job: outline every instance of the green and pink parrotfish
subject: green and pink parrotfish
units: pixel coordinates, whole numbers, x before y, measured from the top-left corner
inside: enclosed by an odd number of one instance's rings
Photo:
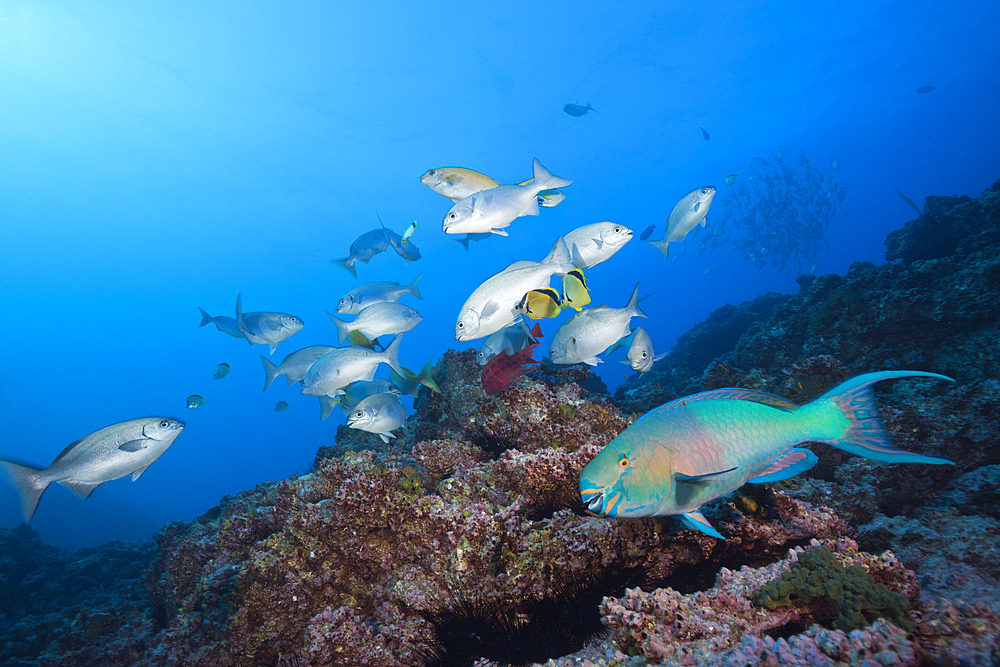
[[[865,458],[892,463],[952,464],[949,460],[910,453],[893,447],[881,419],[872,390],[873,383],[893,378],[922,377],[953,380],[943,375],[919,371],[887,371],[860,375],[841,384],[806,405],[799,406],[779,396],[744,389],[728,388],[708,391],[672,401],[643,415],[611,442],[580,472],[581,498],[589,511],[600,516],[627,518],[678,515],[686,526],[718,538],[723,538],[699,510],[702,505],[734,491],[747,482],[762,483],[789,479],[818,463],[815,453],[794,446],[807,441],[822,442]]]

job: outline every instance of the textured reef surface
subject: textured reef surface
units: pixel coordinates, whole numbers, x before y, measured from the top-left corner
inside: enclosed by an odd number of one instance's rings
[[[149,544],[110,544],[66,555],[43,544],[28,526],[0,531],[0,665],[208,665],[318,667],[324,665],[678,665],[999,664],[1000,644],[1000,469],[994,417],[999,413],[1000,181],[980,197],[929,197],[923,215],[888,237],[887,264],[855,263],[845,275],[802,276],[797,295],[765,295],[749,303],[721,308],[689,332],[652,372],[625,382],[613,397],[585,366],[562,368],[544,364],[498,395],[484,395],[474,351],[448,352],[434,371],[441,394],[421,389],[407,437],[385,444],[371,434],[340,428],[336,446],[321,448],[309,473],[228,496],[194,522],[167,524]],[[821,463],[804,475],[776,484],[752,485],[702,508],[726,541],[684,529],[676,519],[608,520],[585,514],[576,483],[582,467],[641,413],[679,396],[727,385],[758,389],[805,403],[855,373],[901,368],[947,373],[956,383],[911,380],[880,386],[883,417],[895,445],[918,454],[949,457],[956,466],[886,465],[813,444]]]

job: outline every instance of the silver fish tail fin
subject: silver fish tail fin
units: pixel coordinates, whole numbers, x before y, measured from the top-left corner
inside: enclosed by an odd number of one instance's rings
[[[339,319],[333,315],[326,311],[325,312],[337,327],[338,335],[338,344],[342,345],[352,331],[351,325],[352,324]]]
[[[665,237],[664,239],[652,241],[645,241],[659,250],[663,255],[666,260],[669,255],[669,242]]]
[[[534,180],[532,187],[536,193],[545,190],[566,187],[572,184],[572,180],[559,177],[548,171],[540,162],[536,157],[533,161],[533,170]]]
[[[200,312],[202,317],[199,327],[203,327],[212,322],[213,324],[214,318],[205,311],[199,307]]]
[[[404,334],[398,334],[395,338],[384,351],[380,360],[388,365],[402,377],[406,377],[406,370],[400,364],[398,356],[398,349]]]
[[[351,273],[352,277],[357,278],[357,274],[354,265],[355,259],[353,255],[346,258],[338,260],[331,260],[331,263],[341,266],[346,269]]]
[[[409,284],[407,288],[410,294],[419,299],[423,300],[422,295],[419,290],[419,283],[424,274],[423,271]],[[467,241],[466,244],[466,251],[467,249]]]
[[[638,282],[626,307],[627,310],[631,310],[634,313],[633,316],[648,318],[648,317],[638,306],[639,296],[638,298],[639,286]]]
[[[850,422],[841,437],[817,440],[862,457],[883,462],[904,463],[952,464],[951,460],[920,455],[894,448],[880,418],[880,414],[871,386],[881,380],[909,377],[925,377],[954,381],[945,375],[920,371],[883,371],[857,376],[840,384],[824,394],[812,403],[832,402]]]
[[[267,390],[273,381],[281,372],[278,371],[278,367],[276,366],[261,354],[260,358],[263,364],[265,375],[265,382],[263,391]]]
[[[21,502],[22,513],[26,522],[30,520],[35,512],[40,497],[49,484],[41,481],[40,470],[7,461],[0,461],[0,470],[4,471],[19,494]]]

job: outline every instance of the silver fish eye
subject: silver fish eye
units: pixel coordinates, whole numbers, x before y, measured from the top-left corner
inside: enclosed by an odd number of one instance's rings
[[[363,415],[364,414],[360,411],[359,411],[355,413],[355,418],[361,418]]]
[[[163,421],[162,419],[159,425],[161,428],[165,428],[169,426],[170,424],[169,420],[164,419]]]
[[[465,325],[464,322],[460,321],[459,321],[457,325],[459,329],[464,329]]]
[[[621,231],[622,231],[620,227],[615,227],[613,231],[617,234],[617,233],[621,233]]]
[[[454,213],[451,213],[449,216],[450,219],[454,219],[458,216]]]

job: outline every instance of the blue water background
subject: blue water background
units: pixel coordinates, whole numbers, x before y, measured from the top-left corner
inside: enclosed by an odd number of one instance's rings
[[[793,167],[801,150],[827,176],[836,158],[847,197],[825,235],[831,247],[817,256],[816,273],[843,272],[856,260],[883,262],[884,236],[915,216],[893,187],[920,203],[927,194],[978,194],[1000,176],[999,4],[995,2],[629,2],[398,2],[4,2],[0,2],[0,298],[4,320],[0,456],[44,467],[69,443],[114,422],[153,414],[185,419],[188,428],[139,481],[109,481],[84,502],[53,483],[31,523],[47,542],[71,548],[117,539],[146,539],[166,521],[194,519],[224,496],[304,470],[344,417],[320,421],[317,401],[278,381],[264,394],[260,356],[268,351],[199,325],[198,307],[232,317],[239,291],[246,309],[287,311],[304,319],[306,327],[279,346],[273,361],[307,345],[336,343],[336,330],[325,314],[345,292],[366,281],[411,280],[423,270],[423,301],[405,298],[425,319],[402,343],[402,363],[416,370],[448,349],[481,345],[453,340],[457,310],[477,285],[515,259],[542,259],[557,236],[584,224],[611,219],[639,232],[656,222],[658,239],[674,202],[695,187],[713,183],[725,197],[724,179],[781,146]],[[796,272],[755,267],[738,252],[722,248],[698,257],[695,234],[686,252],[674,245],[669,259],[636,238],[608,262],[588,272],[595,304],[624,305],[637,281],[651,297],[642,304],[657,353],[720,305],[736,304],[768,291],[794,292]],[[450,202],[418,182],[428,168],[462,165],[511,184],[530,177],[533,157],[573,182],[562,205],[513,222],[509,236],[463,247],[439,228]],[[423,259],[409,266],[391,250],[358,267],[357,281],[329,260],[345,256],[354,237],[378,226],[376,212],[399,233],[414,219]],[[21,522],[17,495],[0,483],[0,526]],[[596,370],[613,390],[629,368],[608,362]],[[577,118],[562,112],[564,103],[592,104],[597,111]],[[205,407],[186,411],[184,398],[195,392],[208,398]],[[221,361],[233,364],[229,378],[211,379]],[[548,341],[561,320],[542,322]],[[278,399],[292,404],[286,414],[272,411]]]

